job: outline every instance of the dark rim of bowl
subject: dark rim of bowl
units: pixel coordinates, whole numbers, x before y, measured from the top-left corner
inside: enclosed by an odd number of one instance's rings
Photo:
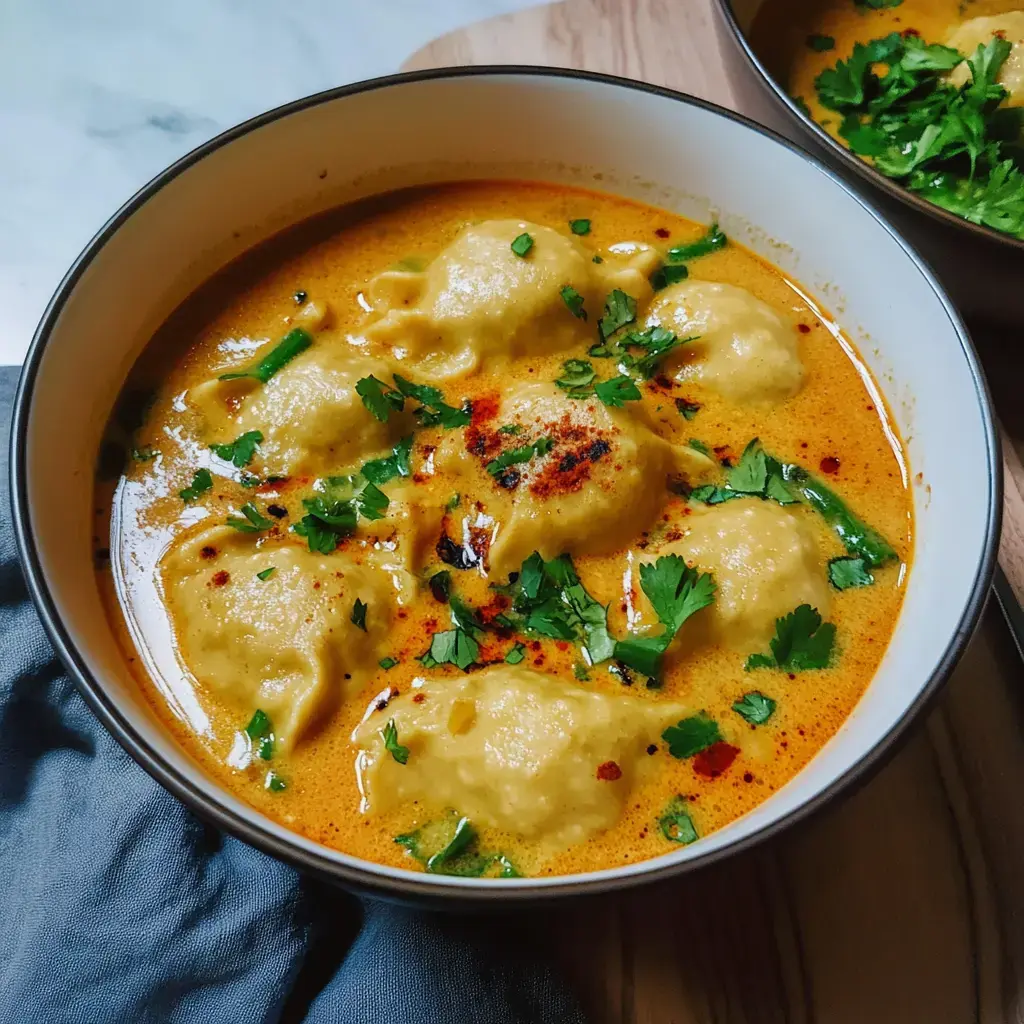
[[[834,173],[801,148],[755,122],[712,103],[660,87],[608,75],[550,67],[495,65],[477,67],[432,69],[372,79],[318,93],[268,111],[222,133],[176,161],[130,198],[96,235],[68,271],[48,305],[33,338],[16,394],[11,439],[11,484],[13,523],[30,593],[56,651],[94,713],[131,756],[162,785],[206,819],[265,852],[317,876],[395,898],[456,904],[482,901],[535,902],[559,896],[607,892],[683,874],[759,844],[828,805],[843,791],[864,780],[894,752],[896,741],[935,696],[959,660],[984,607],[995,567],[1002,503],[1002,473],[992,408],[980,363],[965,326],[925,261],[894,230],[885,218]],[[538,887],[490,880],[486,887],[473,888],[451,885],[444,877],[408,872],[401,878],[381,876],[369,867],[350,867],[274,835],[176,772],[140,735],[91,672],[59,616],[40,563],[29,508],[26,440],[35,382],[49,338],[64,305],[84,272],[114,233],[161,188],[204,157],[245,134],[284,117],[324,103],[378,89],[438,79],[468,79],[498,75],[564,78],[635,90],[694,106],[728,119],[789,149],[858,203],[865,213],[883,226],[924,275],[948,315],[974,380],[984,426],[989,472],[989,506],[984,547],[961,617],[934,674],[885,735],[850,768],[797,808],[740,840],[685,861],[667,864],[649,861],[650,869],[618,877],[578,876],[560,883],[555,878]]]
[[[754,50],[748,38],[740,27],[733,8],[733,0],[712,0],[737,44],[763,85],[768,87],[791,118],[804,131],[814,136],[817,143],[825,148],[848,169],[884,192],[932,218],[955,228],[969,232],[978,238],[995,242],[1013,249],[1024,250],[1024,240],[990,227],[973,223],[943,208],[904,188],[855,155],[834,138],[811,117],[803,112],[777,80],[770,74]]]

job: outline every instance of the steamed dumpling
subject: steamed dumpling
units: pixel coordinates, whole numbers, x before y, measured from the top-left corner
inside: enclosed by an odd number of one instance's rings
[[[435,809],[455,808],[478,824],[561,845],[578,842],[616,823],[638,772],[638,764],[649,761],[644,749],[668,725],[687,713],[680,704],[604,694],[519,666],[500,665],[457,678],[419,681],[414,690],[391,701],[385,711],[372,713],[352,737],[360,750],[357,763],[365,810],[379,814],[414,801]],[[386,751],[379,731],[393,718],[401,744],[409,748],[408,762],[401,766]],[[622,775],[612,780],[598,777],[598,768],[612,761]]]
[[[707,457],[688,447],[676,447],[656,435],[643,420],[640,409],[607,407],[595,398],[584,400],[570,398],[553,383],[535,383],[511,388],[503,399],[495,424],[517,425],[522,431],[514,435],[493,435],[480,458],[484,464],[506,449],[516,448],[548,437],[553,442],[549,452],[515,465],[499,475],[482,477],[491,494],[486,507],[498,524],[489,557],[490,570],[499,578],[518,568],[535,549],[547,560],[566,552],[573,554],[605,554],[623,546],[651,523],[668,498],[667,477],[678,473],[691,482],[700,480],[715,467]],[[439,452],[438,464],[443,467],[465,462],[466,456]]]
[[[579,242],[548,227],[517,220],[492,220],[468,227],[421,273],[392,271],[379,275],[370,286],[371,299],[384,316],[365,332],[369,342],[383,345],[419,377],[439,381],[472,373],[485,362],[492,369],[518,357],[562,351],[588,338],[605,297],[589,254]],[[568,285],[582,296],[590,323],[574,316],[562,296],[562,289]],[[524,232],[533,237],[533,246],[524,258],[512,251],[511,243]]]
[[[692,630],[689,624],[684,632],[691,637],[748,651],[764,648],[774,634],[776,620],[805,602],[827,617],[830,598],[825,565],[818,545],[803,516],[769,501],[737,499],[688,516],[685,537],[662,548],[657,555],[678,554],[689,564],[713,575],[717,588],[713,603],[694,617]],[[654,561],[656,556],[645,556],[641,561]]]
[[[967,57],[971,57],[979,45],[987,45],[996,34],[1011,43],[1011,51],[995,80],[1010,93],[1006,103],[1011,106],[1024,106],[1024,11],[1013,11],[989,17],[979,17],[967,20],[949,36],[948,45],[958,50]],[[971,76],[969,67],[965,60],[950,73],[950,82],[959,87],[969,81]]]
[[[187,536],[164,555],[160,567],[163,591],[183,664],[200,683],[237,710],[240,722],[260,707],[271,717],[278,740],[285,746],[297,741],[345,695],[355,693],[374,669],[387,642],[395,608],[413,594],[413,580],[398,570],[383,573],[370,557],[362,564],[359,555],[340,552],[324,557],[288,540],[259,541],[228,526],[215,526]],[[366,631],[351,622],[355,599],[367,604]],[[256,575],[270,567],[276,570],[265,580]]]
[[[412,420],[408,413],[393,413],[384,424],[369,413],[355,389],[358,380],[372,375],[390,384],[389,367],[381,361],[366,357],[348,344],[336,343],[315,343],[263,384],[253,380],[208,381],[189,392],[189,401],[203,413],[209,442],[228,442],[246,432],[258,429],[263,435],[250,469],[262,475],[315,476],[335,473],[386,453],[397,440],[412,431]]]
[[[665,289],[659,293],[647,316],[647,326],[664,326],[681,338],[699,336],[678,350],[681,363],[674,375],[678,381],[696,380],[713,388],[725,397],[736,402],[780,401],[795,395],[802,385],[804,375],[795,328],[767,304],[744,289],[733,285],[697,280],[688,280]]]

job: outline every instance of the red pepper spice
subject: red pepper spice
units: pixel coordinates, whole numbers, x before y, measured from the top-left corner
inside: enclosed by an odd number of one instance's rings
[[[230,577],[229,573],[225,570],[220,570],[214,574],[211,581],[213,585],[218,587],[226,585],[229,581]]]
[[[622,772],[618,764],[614,761],[608,761],[598,766],[596,775],[598,779],[602,781],[615,781],[621,778]]]
[[[718,741],[696,755],[693,760],[694,770],[700,775],[710,778],[716,778],[729,768],[740,752],[739,748],[722,741]]]

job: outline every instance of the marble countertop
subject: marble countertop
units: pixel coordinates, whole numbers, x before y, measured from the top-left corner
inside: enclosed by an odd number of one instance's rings
[[[21,363],[41,313],[68,266],[110,215],[142,185],[171,162],[217,133],[263,110],[330,87],[396,71],[404,58],[434,37],[463,24],[530,6],[532,0],[295,0],[177,0],[171,5],[149,0],[99,0],[85,5],[73,0],[0,0],[0,138],[5,139],[0,165],[0,364]]]

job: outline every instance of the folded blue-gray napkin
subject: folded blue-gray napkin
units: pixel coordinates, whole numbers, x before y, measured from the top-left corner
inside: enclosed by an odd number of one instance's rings
[[[25,589],[14,550],[8,499],[8,431],[17,369],[0,367],[0,1024],[288,1024],[570,1024],[584,1020],[573,998],[546,968],[525,958],[528,923],[509,915],[464,917],[419,911],[343,894],[205,825],[138,767],[95,720],[51,650]]]

